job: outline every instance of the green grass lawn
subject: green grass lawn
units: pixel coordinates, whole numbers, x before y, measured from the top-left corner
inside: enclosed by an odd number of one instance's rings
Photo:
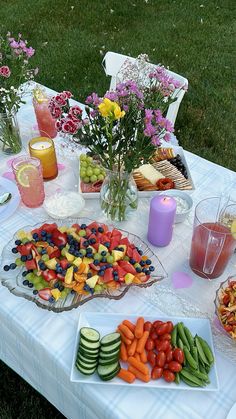
[[[0,23],[1,33],[20,31],[38,51],[34,61],[40,67],[39,82],[57,90],[65,89],[73,91],[75,97],[81,101],[92,91],[102,94],[108,89],[110,80],[106,78],[101,62],[103,55],[109,50],[133,56],[146,52],[153,63],[160,62],[174,71],[186,77],[189,81],[189,91],[185,96],[180,108],[176,124],[176,134],[183,147],[201,156],[236,171],[236,132],[233,120],[235,109],[235,84],[233,80],[236,64],[235,52],[236,4],[234,0],[122,0],[58,0],[54,2],[46,0],[0,0],[1,18]],[[21,405],[28,406],[29,412],[35,412],[36,418],[40,408],[41,418],[48,416],[48,407],[45,401],[39,402],[39,396],[26,385],[20,382],[26,399],[19,400],[18,392],[13,389],[10,406],[7,386],[1,389],[0,418],[23,417],[17,410]],[[9,379],[18,385],[18,378],[0,363],[1,382]]]

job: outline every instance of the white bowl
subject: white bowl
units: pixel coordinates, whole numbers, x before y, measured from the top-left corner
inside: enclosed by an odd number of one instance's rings
[[[193,201],[189,194],[181,190],[174,189],[170,190],[163,191],[159,194],[162,195],[173,197],[173,198],[178,197],[184,200],[188,205],[188,209],[183,212],[180,213],[176,212],[175,221],[175,223],[180,223],[184,221],[187,217],[191,211],[193,205]]]
[[[53,218],[58,219],[62,219],[70,217],[77,217],[85,205],[85,201],[81,194],[77,192],[73,191],[60,191],[62,192],[57,192],[52,195],[47,197],[44,202],[43,206],[48,215]]]

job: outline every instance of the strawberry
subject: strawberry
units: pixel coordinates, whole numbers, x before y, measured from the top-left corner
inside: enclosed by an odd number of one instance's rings
[[[57,277],[56,272],[54,270],[48,269],[44,271],[42,271],[42,275],[44,279],[48,282],[49,282]]]
[[[51,289],[49,288],[45,288],[40,290],[39,290],[38,294],[40,298],[41,298],[46,301],[48,301],[52,295],[51,293]]]

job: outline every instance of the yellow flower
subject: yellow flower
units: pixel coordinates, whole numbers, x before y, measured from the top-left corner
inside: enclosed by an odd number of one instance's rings
[[[125,113],[124,111],[121,111],[121,109],[119,105],[115,102],[112,101],[107,98],[104,98],[103,101],[98,107],[100,114],[104,117],[109,117],[115,120],[124,117]]]

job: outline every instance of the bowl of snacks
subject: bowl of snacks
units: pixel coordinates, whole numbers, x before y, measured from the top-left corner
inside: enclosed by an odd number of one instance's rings
[[[222,282],[216,292],[215,305],[215,312],[218,318],[223,329],[231,339],[234,339],[236,343],[236,275],[234,276],[230,276],[226,281]]]
[[[191,211],[193,206],[193,201],[190,195],[187,193],[183,191],[179,190],[167,190],[160,193],[162,195],[169,196],[173,197],[176,201],[177,205],[176,210],[175,223],[180,223],[184,221],[187,217]]]

